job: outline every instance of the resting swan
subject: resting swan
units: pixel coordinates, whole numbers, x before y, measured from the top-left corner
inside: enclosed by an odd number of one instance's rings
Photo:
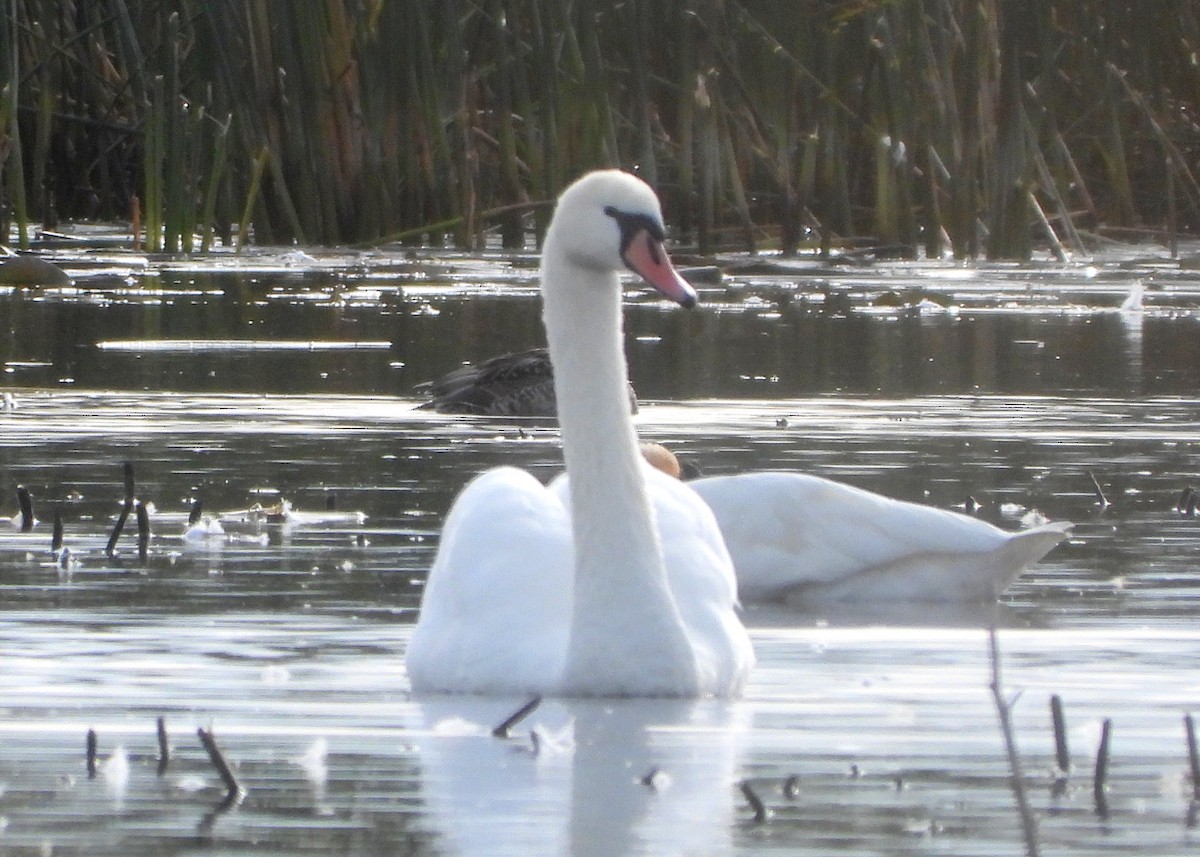
[[[740,596],[746,601],[785,601],[800,606],[836,601],[877,602],[881,601],[984,603],[995,599],[1013,581],[1070,533],[1070,522],[1052,522],[1017,532],[1007,532],[971,516],[925,505],[892,499],[852,486],[806,474],[766,471],[701,478],[688,483],[713,510],[735,565]]]
[[[599,171],[583,177],[561,195],[545,239],[541,269],[544,321],[554,370],[566,474],[546,488],[527,472],[504,466],[481,474],[463,489],[449,512],[406,656],[409,677],[416,692],[535,693],[566,696],[727,697],[739,694],[755,661],[748,636],[738,617],[734,571],[712,513],[690,488],[642,461],[630,416],[621,326],[621,288],[618,272],[629,267],[667,297],[689,308],[697,301],[694,290],[677,274],[663,250],[663,225],[658,199],[643,181],[620,171]]]

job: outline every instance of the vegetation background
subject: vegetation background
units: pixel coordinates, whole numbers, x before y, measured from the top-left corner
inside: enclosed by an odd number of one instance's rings
[[[0,157],[6,226],[25,244],[32,220],[130,219],[136,206],[149,249],[184,253],[252,236],[259,243],[335,244],[406,240],[479,247],[489,232],[518,247],[545,224],[547,202],[577,173],[604,164],[636,169],[660,190],[678,241],[713,249],[839,247],[864,242],[899,253],[1024,259],[1038,243],[1062,253],[1117,237],[1159,238],[1200,228],[1200,15],[1193,0],[381,0],[7,0],[0,18]]]

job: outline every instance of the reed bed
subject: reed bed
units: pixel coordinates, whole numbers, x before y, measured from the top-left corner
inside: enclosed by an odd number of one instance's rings
[[[339,244],[405,241],[478,248],[493,233],[507,246],[523,246],[545,226],[548,200],[581,170],[610,165],[638,170],[660,190],[678,239],[704,252],[725,249],[840,250],[864,246],[899,255],[1024,258],[1043,245],[1062,255],[1088,251],[1114,232],[1156,239],[1200,229],[1200,66],[1200,16],[1191,0],[912,0],[628,0],[620,5],[589,0],[315,0],[309,4],[280,0],[8,0],[0,24],[0,146],[5,232],[26,243],[31,221],[52,228],[59,218],[124,219],[138,207],[147,249],[178,254],[234,242]]]

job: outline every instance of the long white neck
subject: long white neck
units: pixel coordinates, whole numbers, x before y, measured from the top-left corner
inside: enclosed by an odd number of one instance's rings
[[[668,582],[632,422],[622,337],[620,285],[615,274],[576,265],[559,253],[552,229],[544,248],[542,272],[545,322],[554,377],[564,456],[569,477],[575,553],[574,608],[563,690],[569,694],[608,695],[693,695],[696,691],[695,656],[685,634]]]

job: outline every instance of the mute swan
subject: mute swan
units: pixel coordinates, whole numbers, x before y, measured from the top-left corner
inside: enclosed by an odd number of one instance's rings
[[[800,605],[835,601],[984,602],[994,599],[1017,577],[1069,534],[1071,523],[1054,521],[1019,532],[1008,532],[965,514],[885,497],[866,490],[806,474],[764,471],[702,478],[688,483],[713,510],[736,568],[739,594],[746,601],[784,601]]]
[[[527,472],[504,466],[481,474],[463,489],[449,512],[406,656],[411,685],[417,692],[534,693],[567,696],[701,697],[738,695],[755,660],[748,636],[738,617],[733,569],[710,509],[686,486],[642,461],[628,409],[626,365],[622,348],[620,270],[628,266],[668,298],[690,308],[696,301],[695,291],[676,273],[663,249],[663,223],[657,198],[644,182],[618,170],[587,174],[561,194],[545,239],[541,269],[544,320],[555,376],[566,474],[546,488]]]

